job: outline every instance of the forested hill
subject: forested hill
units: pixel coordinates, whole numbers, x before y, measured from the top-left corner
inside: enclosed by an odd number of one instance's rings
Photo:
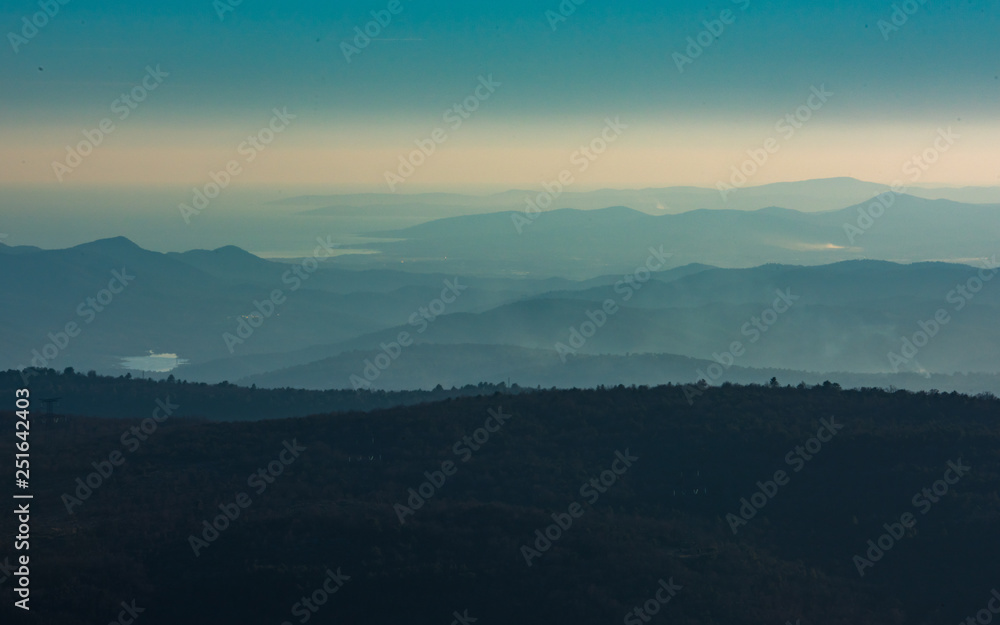
[[[227,382],[211,384],[169,380],[155,380],[134,378],[129,374],[117,377],[78,373],[69,368],[60,373],[52,369],[29,369],[27,376],[16,370],[0,372],[0,396],[13,397],[16,389],[27,387],[31,389],[39,409],[44,409],[40,400],[59,398],[53,405],[54,412],[69,415],[98,416],[112,418],[146,418],[157,407],[156,400],[178,405],[172,416],[220,421],[243,421],[304,416],[341,411],[365,411],[470,396],[525,392],[515,384],[509,389],[504,385],[486,384],[468,385],[461,388],[407,391],[351,390],[312,391],[293,388],[263,389],[235,385]]]
[[[126,435],[139,420],[35,418],[33,467],[32,612],[26,622],[74,625],[113,621],[122,601],[136,601],[146,625],[183,623],[298,623],[307,614],[319,623],[452,623],[455,612],[489,623],[658,623],[755,625],[806,624],[930,624],[962,622],[989,604],[1000,558],[1000,401],[990,396],[838,389],[835,384],[808,388],[727,385],[687,397],[680,386],[551,391],[461,398],[394,409],[242,423],[166,420],[138,443]],[[326,582],[338,591],[312,613],[301,604]],[[11,580],[0,583],[0,619],[13,623]],[[125,459],[106,477],[92,477],[116,451]],[[14,515],[0,515],[0,533],[14,535]],[[11,458],[14,438],[0,438],[0,454]],[[635,609],[661,611],[643,621]]]

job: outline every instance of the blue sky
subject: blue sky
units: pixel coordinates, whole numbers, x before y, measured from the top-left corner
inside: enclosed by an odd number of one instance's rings
[[[312,185],[377,190],[397,159],[442,122],[442,112],[471,94],[479,76],[491,76],[503,85],[442,147],[442,156],[413,176],[412,188],[455,188],[468,185],[523,186],[556,174],[579,144],[593,138],[609,115],[627,120],[632,130],[585,183],[591,186],[710,185],[747,151],[773,134],[774,121],[802,104],[813,86],[823,85],[836,94],[762,174],[760,182],[846,175],[888,183],[905,157],[922,149],[938,128],[952,125],[967,138],[927,180],[944,184],[997,184],[996,175],[983,160],[999,137],[995,111],[1000,94],[999,12],[986,1],[915,1],[905,23],[885,37],[878,21],[890,21],[894,2],[855,0],[828,6],[776,0],[613,3],[587,0],[553,30],[544,12],[559,10],[559,2],[400,2],[402,9],[365,50],[347,62],[340,48],[388,2],[290,2],[282,5],[245,0],[221,20],[210,0],[152,4],[71,0],[15,54],[8,38],[0,52],[0,184],[52,184],[52,163],[109,113],[110,103],[143,78],[146,66],[160,67],[171,75],[70,178],[69,184],[188,184],[227,161],[241,139],[267,123],[272,107],[286,107],[299,117],[246,179],[247,183]],[[681,74],[672,58],[726,9],[734,19]],[[0,31],[19,33],[22,18],[39,11],[37,2],[0,2]]]

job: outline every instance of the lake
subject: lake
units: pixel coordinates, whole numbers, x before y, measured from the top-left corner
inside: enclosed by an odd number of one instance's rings
[[[171,371],[181,365],[187,364],[187,360],[179,358],[176,354],[169,353],[157,354],[150,352],[147,356],[129,357],[122,358],[122,367],[126,369],[133,370],[162,373]]]

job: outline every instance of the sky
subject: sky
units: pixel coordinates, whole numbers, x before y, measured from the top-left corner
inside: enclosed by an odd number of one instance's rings
[[[355,192],[474,191],[540,187],[570,169],[578,189],[717,185],[767,144],[772,148],[751,176],[753,184],[842,176],[891,184],[908,161],[932,148],[942,129],[960,137],[924,171],[920,182],[959,186],[1000,184],[994,149],[1000,140],[997,106],[1000,95],[1000,13],[989,0],[838,1],[831,6],[782,0],[710,0],[702,2],[515,1],[503,3],[376,1],[262,3],[256,0],[183,0],[161,3],[67,1],[26,29],[24,21],[42,10],[38,0],[3,1],[0,11],[0,187],[202,187],[234,160],[233,185]],[[125,105],[121,99],[144,81],[156,89],[138,88],[143,101]],[[97,142],[91,151],[77,160],[67,150]],[[364,47],[355,45],[356,29],[374,34]],[[589,145],[599,153],[582,165],[580,149]],[[434,153],[412,156],[419,140]],[[777,122],[799,111],[797,127]],[[243,142],[257,134],[261,148]],[[464,101],[468,110],[447,112]],[[411,172],[400,160],[418,163]],[[276,123],[274,110],[288,112]]]

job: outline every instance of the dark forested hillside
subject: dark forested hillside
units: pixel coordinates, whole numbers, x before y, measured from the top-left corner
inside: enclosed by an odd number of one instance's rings
[[[74,625],[113,622],[125,601],[143,608],[139,623],[450,623],[462,615],[492,623],[867,624],[960,622],[987,606],[998,580],[1000,509],[1000,401],[991,396],[839,389],[837,385],[781,387],[763,386],[602,388],[460,398],[408,407],[246,423],[166,420],[152,428],[138,420],[34,416],[32,555],[33,610],[27,622]],[[5,623],[12,612],[12,579],[0,573],[0,611]],[[0,516],[0,532],[14,534],[14,516]],[[0,451],[12,453],[12,437],[2,438]]]
[[[196,418],[219,421],[241,421],[283,418],[342,411],[362,411],[498,392],[524,392],[520,387],[488,384],[468,385],[461,388],[389,392],[380,390],[345,390],[313,391],[296,388],[260,389],[222,382],[217,384],[191,383],[172,379],[158,380],[132,378],[130,374],[117,377],[78,373],[70,369],[60,372],[50,369],[29,369],[24,373],[13,370],[0,373],[0,396],[13,397],[16,389],[24,387],[27,380],[36,398],[36,406],[43,408],[39,400],[56,399],[54,410],[63,414],[97,416],[112,418],[146,418],[157,406],[156,400],[169,401],[177,406],[171,416]]]

